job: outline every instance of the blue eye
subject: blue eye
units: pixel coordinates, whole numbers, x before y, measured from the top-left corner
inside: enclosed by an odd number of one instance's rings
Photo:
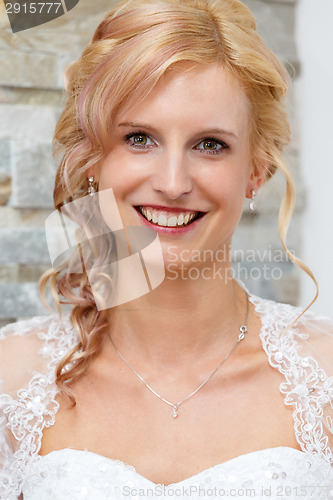
[[[139,132],[137,133],[132,133],[125,136],[125,140],[131,145],[135,147],[140,148],[150,147],[150,146],[154,145],[153,141],[144,133]]]
[[[228,146],[223,142],[213,138],[206,138],[197,145],[196,148],[202,152],[206,152],[209,154],[220,154],[224,149],[228,149]]]

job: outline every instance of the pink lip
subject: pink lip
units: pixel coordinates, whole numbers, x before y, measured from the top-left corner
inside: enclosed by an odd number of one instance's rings
[[[194,228],[197,224],[203,217],[201,217],[193,222],[187,226],[176,228],[178,227],[166,227],[158,226],[157,224],[153,224],[148,221],[141,213],[138,209],[136,211],[145,224],[159,233],[170,234],[182,234],[187,232]],[[164,210],[164,208],[169,208],[170,211],[170,207],[164,207],[150,206],[151,208],[155,208],[160,210]],[[183,210],[184,209],[176,209],[178,210],[176,211],[182,212]],[[149,207],[146,205],[142,205],[144,208]],[[190,210],[184,210],[187,211],[187,212]],[[174,211],[175,209],[171,209]],[[192,210],[191,213],[193,212]]]

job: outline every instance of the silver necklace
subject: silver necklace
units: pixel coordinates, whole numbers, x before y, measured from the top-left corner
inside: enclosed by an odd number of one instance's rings
[[[245,324],[240,327],[239,330],[240,332],[237,340],[230,351],[220,363],[214,371],[200,384],[198,388],[182,400],[176,403],[172,403],[164,398],[153,389],[133,367],[123,356],[116,347],[110,335],[110,339],[116,352],[119,356],[127,365],[134,373],[144,384],[148,389],[160,399],[167,404],[172,407],[172,415],[175,419],[178,415],[178,410],[179,406],[191,397],[195,395],[214,375],[221,367],[228,358],[232,353],[240,342],[244,339],[247,332],[247,326],[249,310],[249,304],[248,295],[246,291],[247,308]]]

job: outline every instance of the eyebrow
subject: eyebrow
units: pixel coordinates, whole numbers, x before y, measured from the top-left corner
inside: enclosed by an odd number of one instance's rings
[[[234,138],[237,139],[238,137],[234,132],[223,129],[217,128],[211,128],[213,129],[209,129],[201,131],[200,133],[195,135],[203,136],[201,135],[219,134],[226,135]],[[118,125],[118,127],[131,127],[140,129],[144,129],[153,131],[157,130],[149,124],[141,123],[137,123],[130,121],[128,122],[123,122]]]
[[[228,130],[217,128],[213,128],[215,129],[208,129],[203,131],[202,134],[203,135],[216,134],[220,134],[229,136],[234,138],[236,139],[239,137],[233,132]]]
[[[156,129],[153,127],[147,124],[142,123],[140,124],[129,121],[130,122],[123,122],[118,125],[118,127],[127,127],[140,128],[147,129],[155,131]]]

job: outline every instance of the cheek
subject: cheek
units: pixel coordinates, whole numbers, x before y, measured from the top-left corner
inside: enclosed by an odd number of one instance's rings
[[[115,194],[129,190],[136,181],[136,177],[128,161],[126,161],[118,155],[112,154],[104,159],[100,166],[99,175],[99,189],[101,190],[111,188],[114,190]]]
[[[207,175],[205,180],[202,181],[206,183],[206,192],[209,193],[210,198],[215,202],[217,206],[223,206],[224,208],[229,210],[236,209],[240,206],[243,206],[243,202],[246,194],[247,178],[244,172],[237,169],[231,169],[216,170]]]

